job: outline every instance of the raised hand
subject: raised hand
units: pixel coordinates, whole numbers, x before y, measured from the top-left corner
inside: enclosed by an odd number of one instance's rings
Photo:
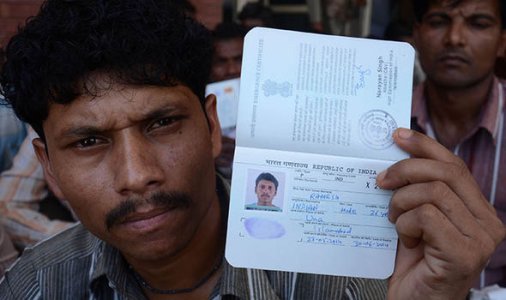
[[[407,129],[398,129],[394,134],[394,139],[398,146],[411,154],[412,158],[398,162],[379,175],[376,181],[381,188],[394,190],[389,211],[389,220],[395,224],[399,237],[399,243],[395,269],[389,283],[388,299],[465,299],[470,287],[481,271],[498,244],[504,239],[506,232],[504,225],[498,218],[494,209],[481,193],[479,187],[463,162],[441,145],[429,137]]]

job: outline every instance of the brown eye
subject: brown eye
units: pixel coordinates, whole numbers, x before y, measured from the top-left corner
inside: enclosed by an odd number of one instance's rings
[[[153,130],[169,126],[174,123],[180,119],[179,117],[165,117],[167,118],[162,118],[152,123],[148,130],[150,131]]]
[[[444,26],[448,24],[449,23],[445,20],[441,18],[434,18],[427,21],[428,25],[435,28]]]
[[[90,147],[95,145],[98,143],[98,139],[95,137],[89,137],[84,139],[83,139],[79,141],[76,143],[77,147],[82,148]]]
[[[477,29],[486,29],[492,26],[492,25],[489,21],[485,20],[472,20],[470,23],[471,26]]]

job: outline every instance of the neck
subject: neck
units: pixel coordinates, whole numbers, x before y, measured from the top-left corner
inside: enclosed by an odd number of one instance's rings
[[[457,145],[473,130],[480,120],[481,112],[489,97],[494,77],[491,75],[484,80],[472,86],[461,88],[455,88],[441,87],[428,80],[426,86],[427,104],[427,108],[436,137],[439,142],[449,149],[453,149]]]
[[[258,200],[257,205],[260,206],[272,206],[272,202],[265,202],[261,200]]]
[[[149,286],[162,290],[176,290],[192,288],[194,286],[212,273],[208,280],[199,287],[190,292],[180,293],[171,295],[157,294],[144,288],[144,293],[151,299],[207,299],[217,283],[221,275],[222,267],[215,272],[212,271],[222,260],[224,249],[224,229],[222,227],[220,203],[217,195],[216,196],[206,214],[193,238],[187,246],[176,254],[161,261],[131,261],[127,259],[132,267]]]

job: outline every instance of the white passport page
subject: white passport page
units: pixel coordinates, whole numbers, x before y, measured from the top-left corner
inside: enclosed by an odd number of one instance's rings
[[[388,206],[392,192],[380,189],[374,184],[377,174],[395,162],[409,156],[393,144],[392,133],[398,127],[410,128],[410,118],[414,49],[406,43],[391,42],[314,34],[262,28],[254,28],[245,38],[238,114],[236,147],[234,161],[226,249],[226,257],[231,265],[238,267],[371,278],[386,278],[392,274],[397,245],[397,235],[394,227],[387,219]],[[256,180],[260,173],[269,173],[277,179],[278,186],[271,206],[257,205]]]

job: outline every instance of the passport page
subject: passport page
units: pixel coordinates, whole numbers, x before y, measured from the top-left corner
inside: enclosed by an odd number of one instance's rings
[[[370,278],[387,278],[393,271],[397,245],[397,235],[394,227],[387,219],[389,202],[392,192],[380,189],[374,184],[377,174],[395,162],[409,156],[393,144],[392,133],[398,127],[410,128],[410,118],[414,49],[405,43],[342,37],[263,28],[255,28],[249,32],[245,40],[238,113],[236,150],[234,159],[226,251],[226,257],[232,266],[250,268]]]

